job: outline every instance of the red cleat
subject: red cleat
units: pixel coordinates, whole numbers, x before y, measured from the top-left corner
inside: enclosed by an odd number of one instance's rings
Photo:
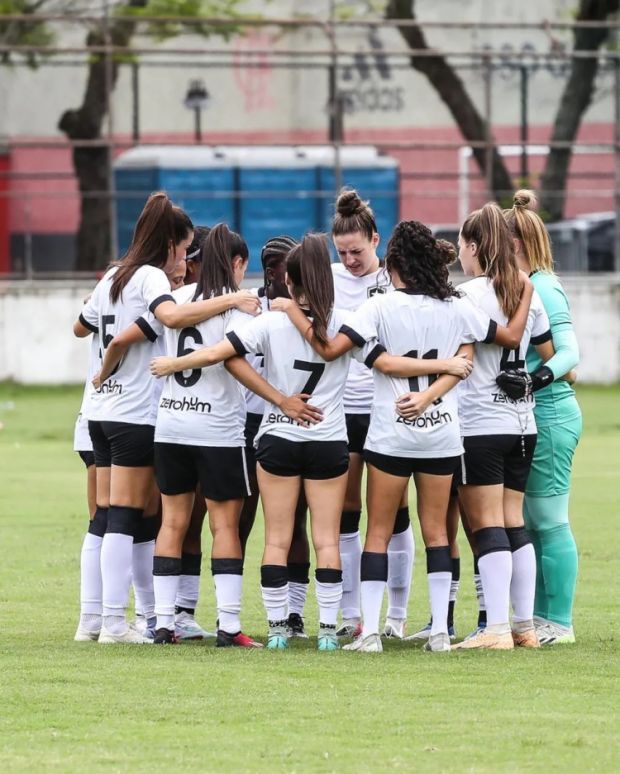
[[[253,640],[252,638],[240,632],[234,635],[219,629],[217,633],[216,647],[231,647],[254,648],[264,648],[263,644]]]

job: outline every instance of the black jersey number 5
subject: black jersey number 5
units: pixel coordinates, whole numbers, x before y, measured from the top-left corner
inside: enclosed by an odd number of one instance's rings
[[[107,332],[108,327],[113,327],[115,322],[115,315],[102,315],[101,321],[102,325],[101,324],[102,333],[101,342],[103,346],[103,350],[105,351],[113,339],[115,334]],[[111,372],[110,376],[116,375],[122,363],[122,358]],[[103,358],[103,353],[100,347],[99,356],[102,361]]]
[[[199,345],[203,344],[203,339],[199,331],[193,327],[189,327],[181,330],[179,337],[177,351],[177,358],[186,355],[194,351],[195,347],[185,347],[188,340],[192,341],[195,345]],[[184,376],[184,372],[178,372],[174,374],[175,381],[182,387],[188,388],[194,385],[199,381],[201,374],[201,369],[193,369],[188,377]]]
[[[295,360],[293,366],[295,370],[310,371],[310,376],[301,391],[301,393],[308,394],[312,394],[316,387],[325,369],[325,363],[318,363],[300,360]]]

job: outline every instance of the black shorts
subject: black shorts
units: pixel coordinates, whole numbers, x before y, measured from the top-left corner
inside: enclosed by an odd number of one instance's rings
[[[94,452],[90,451],[79,451],[77,452],[84,464],[87,469],[95,464],[95,457]]]
[[[88,425],[93,447],[96,467],[109,467],[113,465],[128,467],[147,467],[153,465],[154,426],[150,425],[142,425],[118,422],[98,421],[89,421]]]
[[[370,414],[346,414],[345,416],[348,439],[348,448],[351,453],[363,454],[364,446],[369,428],[370,418]]]
[[[482,486],[502,484],[507,488],[524,493],[532,462],[537,436],[533,434],[523,436],[519,435],[502,435],[470,436],[463,439],[465,452],[461,460],[461,484],[466,485]]]
[[[304,441],[298,442],[286,439],[267,433],[260,438],[256,455],[256,459],[264,470],[274,475],[286,477],[300,476],[305,479],[316,480],[323,480],[337,477],[347,472],[349,461],[349,454],[346,441]]]
[[[388,474],[408,478],[415,473],[419,473],[444,476],[452,476],[459,465],[460,457],[432,458],[416,458],[393,456],[367,450],[363,453],[365,462]]]
[[[246,498],[250,493],[244,447],[203,447],[178,444],[156,442],[155,447],[155,473],[158,486],[163,495],[173,496],[194,491],[199,482],[205,498],[216,501],[223,501]]]
[[[246,414],[245,431],[245,440],[246,458],[249,474],[255,476],[256,462],[254,442],[264,415],[253,413]]]

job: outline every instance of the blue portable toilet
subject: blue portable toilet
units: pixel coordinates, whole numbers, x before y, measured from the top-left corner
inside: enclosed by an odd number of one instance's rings
[[[248,244],[250,255],[249,272],[262,274],[260,258],[262,247],[269,238],[282,234],[288,234],[299,239],[305,232],[316,228],[318,214],[316,196],[318,173],[316,164],[293,146],[274,147],[266,146],[240,147],[233,146],[219,146],[216,150],[236,168],[238,189],[237,220],[238,229]]]
[[[120,155],[115,162],[115,180],[117,192],[117,228],[119,249],[122,255],[130,244],[136,221],[150,193],[159,190],[165,191],[175,204],[183,208],[195,224],[211,226],[218,222],[226,222],[233,230],[237,227],[235,206],[236,176],[230,162],[214,149],[206,146],[146,146],[134,148]]]

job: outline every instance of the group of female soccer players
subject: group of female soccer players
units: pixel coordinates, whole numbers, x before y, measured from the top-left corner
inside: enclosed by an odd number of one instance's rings
[[[90,370],[74,443],[88,468],[90,521],[81,554],[81,616],[75,639],[114,643],[170,643],[209,636],[195,620],[201,569],[201,530],[206,511],[212,536],[211,569],[215,586],[218,646],[263,647],[243,632],[240,620],[245,547],[261,494],[266,540],[259,574],[268,625],[267,648],[284,650],[293,636],[306,637],[303,614],[309,579],[308,511],[316,559],[315,588],[319,611],[318,650],[333,651],[345,637],[348,651],[381,652],[380,615],[386,586],[389,600],[383,636],[404,639],[414,556],[414,540],[408,512],[408,479],[414,478],[421,533],[425,544],[431,620],[409,639],[426,639],[425,649],[530,647],[573,640],[572,610],[578,559],[567,516],[572,458],[581,430],[581,418],[570,382],[579,357],[567,303],[554,271],[548,236],[527,192],[519,192],[510,211],[489,203],[466,218],[459,239],[459,259],[470,280],[454,289],[447,271],[457,252],[418,221],[404,221],[393,230],[382,263],[376,254],[380,239],[371,208],[349,189],[338,197],[331,235],[340,261],[332,265],[326,237],[309,233],[300,241],[276,235],[262,249],[263,287],[240,291],[248,261],[248,245],[225,225],[198,227],[162,193],[152,194],[140,216],[128,253],[107,271],[73,325],[75,336],[92,336]],[[456,533],[459,516],[472,546],[481,612],[475,632],[451,646],[459,567]],[[362,547],[359,523],[364,498],[367,504],[368,530]],[[127,622],[126,610],[133,582],[137,623]]]

